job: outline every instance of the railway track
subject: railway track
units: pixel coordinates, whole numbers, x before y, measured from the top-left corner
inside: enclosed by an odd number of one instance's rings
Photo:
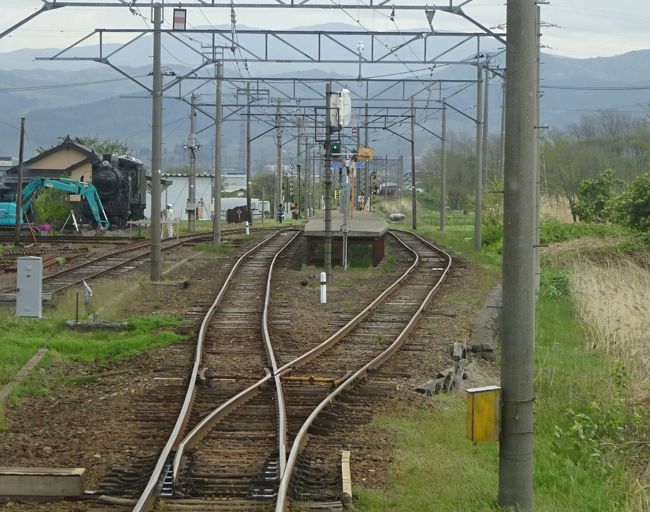
[[[19,242],[24,243],[50,244],[65,243],[67,244],[72,243],[86,244],[90,243],[95,244],[109,244],[113,245],[120,244],[129,244],[135,241],[141,241],[146,239],[141,236],[118,236],[96,235],[92,236],[59,234],[53,235],[29,234],[21,233]],[[11,244],[15,242],[15,235],[0,234],[0,244]]]
[[[146,258],[150,253],[150,240],[136,239],[123,246],[110,251],[96,257],[87,257],[64,269],[43,276],[43,293],[53,295],[82,282],[119,271],[121,273],[128,271],[144,263]],[[161,243],[161,251],[167,251],[184,244],[193,243],[212,239],[212,233],[201,233],[181,236],[177,238],[164,240]],[[241,230],[223,230],[224,235],[235,233]],[[9,293],[16,292],[15,288],[10,288],[2,292]]]
[[[235,331],[248,333],[247,338],[257,337],[257,346],[266,345],[266,375],[251,383],[265,363],[257,355],[249,358],[249,371],[236,367],[213,373],[213,396],[206,395],[190,406],[191,398],[196,392],[192,380],[197,380],[201,365],[200,357],[195,363],[182,412],[144,492],[133,510],[137,511],[154,509],[163,498],[165,510],[269,510],[284,511],[290,506],[290,489],[299,500],[312,500],[317,508],[341,508],[340,492],[336,492],[336,471],[324,482],[309,457],[299,457],[308,440],[308,433],[316,421],[333,414],[330,409],[342,398],[354,396],[354,389],[373,371],[383,364],[401,345],[448,272],[452,261],[449,256],[418,236],[405,232],[392,233],[414,257],[410,268],[367,307],[321,344],[280,367],[276,364],[268,327],[268,304],[271,276],[267,276],[267,290],[258,333],[251,336],[250,325],[258,323],[257,309],[252,318],[238,308],[224,311],[231,315],[231,331],[224,334],[231,336]],[[197,353],[201,353],[205,328],[214,314],[206,315],[197,346]],[[209,365],[236,359],[227,351],[221,352]],[[184,437],[180,434],[187,425],[195,425]],[[223,291],[214,303],[219,304]],[[296,467],[298,476],[292,476]]]
[[[279,253],[289,245],[300,232],[285,230],[274,234],[252,249],[237,261],[200,328],[194,363],[181,413],[141,500],[148,509],[155,502],[155,492],[159,487],[159,476],[163,477],[162,496],[172,496],[172,490],[168,483],[172,466],[170,454],[181,438],[190,438],[197,446],[190,461],[186,457],[175,462],[185,468],[183,481],[178,483],[186,497],[212,497],[238,503],[242,510],[257,510],[263,500],[273,500],[277,490],[280,456],[272,450],[277,444],[277,388],[260,387],[247,394],[246,406],[227,416],[218,430],[214,430],[204,439],[205,430],[196,432],[194,427],[208,417],[216,404],[227,404],[229,400],[247,390],[251,382],[257,382],[266,374],[262,380],[273,382],[272,374],[277,368],[270,346],[264,344],[264,323],[270,291],[271,271]],[[174,510],[173,503],[165,503],[166,510]],[[224,466],[224,453],[228,464]]]

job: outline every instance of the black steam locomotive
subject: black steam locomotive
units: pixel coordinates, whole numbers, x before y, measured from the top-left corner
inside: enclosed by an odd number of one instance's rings
[[[104,155],[93,163],[92,170],[92,183],[97,190],[111,226],[122,228],[126,226],[126,222],[130,220],[143,220],[146,203],[146,176],[143,164],[140,160],[128,156]]]

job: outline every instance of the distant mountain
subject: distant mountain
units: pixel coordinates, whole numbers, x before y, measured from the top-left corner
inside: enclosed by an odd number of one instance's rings
[[[58,136],[93,136],[126,139],[137,155],[147,160],[150,154],[151,102],[143,88],[106,65],[78,60],[57,62],[36,61],[34,57],[52,55],[59,49],[26,50],[0,54],[0,154],[16,155],[18,144],[17,128],[21,116],[26,116],[28,131],[27,158],[34,155],[39,146],[48,147],[55,144]],[[542,125],[560,128],[598,110],[611,109],[642,115],[648,102],[648,90],[619,90],[623,87],[650,85],[650,50],[643,50],[612,57],[575,59],[546,54],[542,55]],[[359,93],[356,65],[275,63],[264,64],[243,62],[237,67],[227,62],[225,76],[245,75],[294,78],[329,77]],[[189,127],[187,104],[171,98],[179,92],[175,87],[166,92],[164,122],[166,166],[182,164],[188,159],[183,147]],[[144,85],[150,86],[151,39],[143,37],[111,57],[111,61]],[[164,42],[163,63],[166,74],[183,75],[200,63],[200,57],[180,42],[170,38]],[[231,114],[223,129],[226,142],[225,165],[238,168],[243,160],[244,148],[241,111]],[[274,98],[285,94],[313,97],[324,92],[324,84],[294,85],[290,82],[273,87],[269,94]],[[274,140],[270,134],[253,141],[252,149],[255,166],[275,162]],[[199,154],[199,165],[211,166],[212,157],[210,120],[199,115],[200,138],[203,148]],[[467,65],[445,67],[425,74],[429,78],[462,79],[475,77],[475,67]],[[384,154],[399,151],[408,155],[406,143],[382,130],[371,136]],[[500,120],[500,81],[495,80],[490,90],[489,107],[491,133],[497,134]],[[470,114],[476,102],[476,93],[470,88],[452,98],[455,107]],[[397,70],[409,77],[414,66],[362,66],[362,73],[394,75]],[[451,112],[448,117],[451,130],[473,132],[469,119]],[[345,24],[326,24],[298,28],[307,31],[350,31],[358,28]],[[239,42],[252,54],[262,54],[261,40],[241,34]],[[433,143],[433,135],[418,131],[416,153],[421,154]],[[295,55],[304,48],[290,50],[280,41],[275,41],[268,50],[278,54]],[[86,46],[74,51],[75,57],[97,57],[97,46]],[[212,84],[201,89],[206,103],[214,102],[214,88]],[[234,103],[234,87],[226,83],[224,87],[224,102]],[[273,124],[273,120],[268,120],[270,124],[254,123],[253,136],[257,136]],[[472,50],[463,46],[452,59],[471,57]],[[286,160],[295,152],[295,143],[285,145]],[[439,131],[438,120],[427,121],[430,130]],[[211,66],[196,75],[212,76],[214,70]],[[444,84],[440,95],[451,94],[450,84]],[[336,43],[329,40],[328,52],[335,52]],[[375,52],[390,51],[375,42]],[[196,81],[187,83],[186,91],[198,85]],[[293,136],[289,128],[285,133],[285,142]],[[393,92],[401,97],[402,90],[396,86]],[[376,92],[388,86],[374,84]],[[339,46],[340,55],[349,55],[345,49]],[[407,86],[405,91],[415,90],[415,85]],[[439,93],[432,93],[431,99],[436,101]],[[166,84],[174,78],[167,75]],[[352,41],[341,37],[350,46]],[[585,86],[597,90],[583,90]],[[366,51],[371,47],[367,40]]]

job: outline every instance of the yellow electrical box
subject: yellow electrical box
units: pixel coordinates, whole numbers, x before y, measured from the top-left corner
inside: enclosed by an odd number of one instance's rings
[[[475,388],[467,389],[467,428],[466,437],[473,441],[498,441],[500,429],[500,406],[501,388],[498,386],[486,386]]]

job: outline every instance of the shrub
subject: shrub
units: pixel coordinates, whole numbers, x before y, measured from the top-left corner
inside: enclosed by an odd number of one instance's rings
[[[67,200],[68,195],[66,192],[52,189],[48,189],[40,192],[33,202],[34,209],[37,222],[44,223],[48,223],[57,228],[64,224],[70,212],[70,204]]]
[[[610,204],[614,194],[614,190],[622,187],[623,181],[615,177],[613,169],[606,169],[599,178],[591,179],[586,179],[581,182],[578,189],[576,203],[574,211],[582,222],[587,222],[602,223],[609,220],[611,207]]]
[[[612,205],[613,217],[617,222],[643,232],[650,232],[650,172],[648,172],[638,178],[630,184],[628,190],[619,196],[614,200]]]

